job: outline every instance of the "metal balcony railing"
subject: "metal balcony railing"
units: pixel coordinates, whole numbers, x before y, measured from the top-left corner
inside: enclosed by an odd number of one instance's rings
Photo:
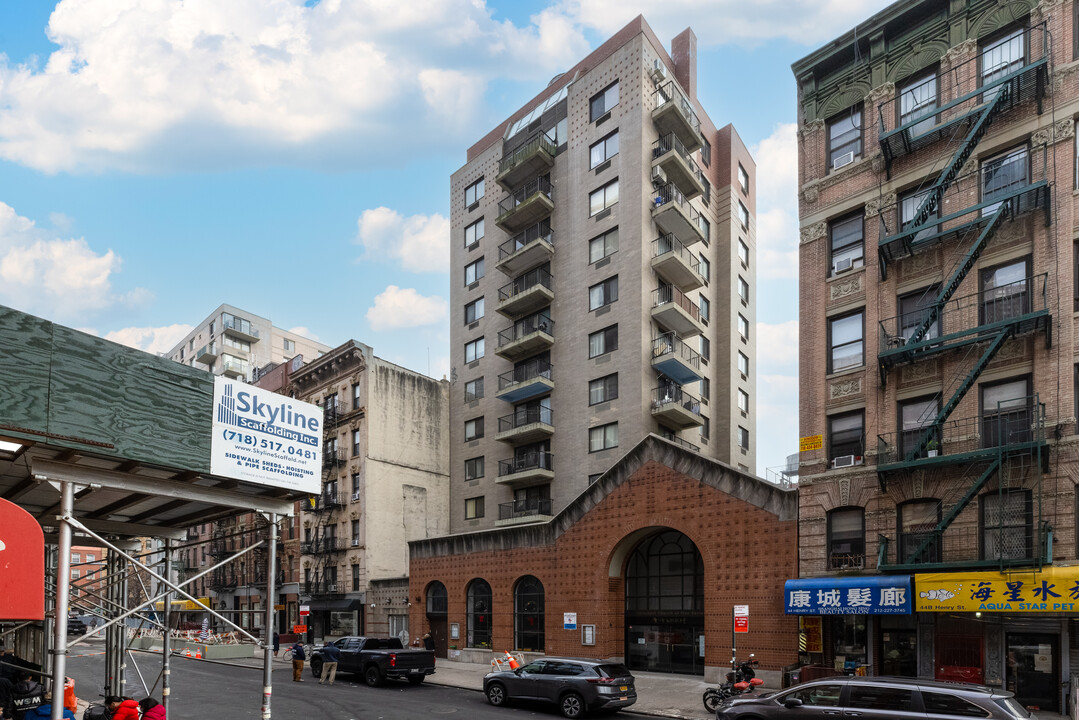
[[[544,315],[538,315],[518,321],[512,326],[498,333],[498,347],[503,347],[531,334],[537,332],[541,332],[554,336],[554,321]]]
[[[224,329],[229,330],[234,330],[239,333],[257,338],[260,337],[259,331],[251,325],[250,321],[238,318],[224,318],[222,324]]]
[[[659,258],[667,255],[672,254],[680,258],[688,264],[692,271],[700,276],[700,259],[672,234],[668,233],[652,241],[652,259]]]
[[[499,262],[512,255],[534,241],[542,239],[553,246],[553,233],[549,221],[544,220],[516,234],[499,246]]]
[[[1051,545],[1052,530],[1047,522],[1005,517],[1003,522],[986,522],[981,527],[975,522],[961,525],[957,523],[941,532],[933,526],[911,529],[906,532],[889,531],[879,535],[878,570],[911,568],[916,570],[937,567],[1002,567],[1040,565],[1050,560],[1048,549]],[[991,497],[997,494],[991,492],[983,497]]]
[[[674,434],[662,434],[662,437],[666,440],[694,452],[700,452],[700,446],[691,443]]]
[[[656,110],[669,103],[674,103],[696,133],[700,133],[700,121],[694,110],[692,105],[674,81],[668,81],[657,89],[653,95]]]
[[[538,406],[540,407],[519,408],[512,414],[498,418],[498,429],[500,433],[537,423],[549,425],[553,425],[553,416],[552,411],[549,407]]]
[[[552,379],[552,364],[546,360],[534,359],[517,366],[512,370],[498,376],[498,388],[500,392],[509,387],[540,378]]]
[[[688,298],[682,291],[675,287],[671,286],[659,288],[652,293],[652,305],[653,309],[658,308],[664,305],[671,303],[675,304],[686,312],[697,322],[701,322],[699,306]]]
[[[669,357],[676,357],[687,366],[699,371],[700,363],[700,354],[690,347],[673,332],[659,334],[653,341],[652,352],[653,360]]]
[[[553,138],[547,132],[539,132],[516,149],[509,155],[500,159],[498,175],[500,176],[517,166],[524,160],[538,151],[545,152],[553,159],[557,152],[557,146]]]
[[[335,594],[344,590],[339,590],[339,583],[336,581],[323,581],[306,581],[304,584],[304,592],[309,595],[326,594]]]
[[[652,143],[652,158],[656,159],[669,152],[674,151],[687,163],[691,174],[697,181],[704,185],[707,181],[691,153],[677,136],[673,133],[667,133]]]
[[[499,302],[506,301],[539,285],[551,290],[553,279],[549,271],[541,267],[527,272],[500,288],[498,292]]]
[[[680,386],[673,384],[654,388],[651,393],[652,411],[658,411],[669,405],[676,404],[696,415],[700,415],[701,409],[701,400],[687,392]]]
[[[506,476],[530,470],[544,470],[553,471],[553,454],[546,451],[532,451],[512,458],[498,461],[498,477]]]
[[[541,516],[552,516],[552,501],[549,499],[541,499],[539,500],[518,500],[499,504],[499,519],[504,520],[524,517]]]
[[[540,194],[552,199],[552,185],[546,177],[538,177],[527,182],[512,192],[499,203],[498,217],[501,219],[508,215],[534,195]]]
[[[339,461],[344,459],[343,453],[339,455],[338,450],[323,450],[323,463],[325,467],[336,465]]]
[[[324,537],[307,541],[301,542],[301,554],[307,554],[311,555],[333,553],[343,551],[347,548],[344,538],[332,537]]]
[[[314,512],[327,512],[342,507],[346,504],[346,497],[344,493],[325,492],[321,494],[310,499],[309,503],[305,509]]]

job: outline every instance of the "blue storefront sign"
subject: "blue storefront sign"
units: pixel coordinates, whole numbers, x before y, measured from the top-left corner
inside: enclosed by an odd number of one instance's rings
[[[789,614],[810,615],[885,614],[911,614],[912,602],[910,576],[869,576],[867,577],[813,578],[787,580],[785,584],[785,612]]]

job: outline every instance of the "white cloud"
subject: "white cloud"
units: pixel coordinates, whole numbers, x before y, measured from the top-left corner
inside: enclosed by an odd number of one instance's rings
[[[11,206],[0,201],[0,301],[24,311],[46,316],[51,319],[72,321],[120,302],[135,304],[147,301],[147,290],[136,290],[124,297],[117,295],[112,288],[112,278],[121,268],[121,259],[111,250],[98,253],[82,238],[60,239],[37,227],[33,221],[17,214]]]
[[[93,3],[61,0],[51,16],[46,34],[58,46],[41,68],[12,64],[0,55],[0,157],[48,172],[117,169],[150,172],[196,167],[275,163],[367,167],[374,161],[398,159],[400,147],[446,146],[448,131],[463,130],[484,111],[480,99],[489,81],[498,77],[530,82],[543,81],[588,51],[588,43],[569,17],[548,9],[521,26],[495,20],[483,0],[325,0],[309,7],[301,0],[186,0],[113,0]],[[361,135],[378,141],[356,142]]]
[[[193,326],[185,324],[175,324],[161,327],[129,327],[110,332],[105,335],[106,339],[134,348],[156,354],[164,353],[170,350],[192,330]]]
[[[757,400],[756,404],[758,437],[757,446],[757,464],[758,474],[763,476],[767,468],[784,465],[786,456],[798,450],[799,426],[799,381],[797,375],[769,374],[759,374],[757,382]],[[767,428],[767,436],[761,433]]]
[[[797,375],[798,363],[798,349],[799,329],[797,320],[791,320],[776,324],[758,322],[757,326],[758,374],[790,374]]]
[[[320,338],[314,333],[304,326],[298,326],[288,330],[288,332],[292,333],[316,342],[321,342]]]
[[[420,327],[445,322],[448,316],[448,303],[444,298],[437,296],[422,296],[414,288],[401,288],[391,284],[381,293],[374,298],[374,305],[366,312],[366,317],[372,329],[378,331]]]
[[[357,242],[364,246],[366,258],[394,257],[398,259],[403,268],[412,272],[444,272],[448,270],[449,259],[450,223],[448,219],[439,214],[428,215],[413,215],[406,218],[390,208],[381,207],[365,210],[358,220]]]
[[[798,279],[798,212],[797,208],[798,166],[797,126],[793,123],[777,125],[772,134],[752,149],[758,167],[757,188],[758,192],[757,213],[757,266],[759,279]]]

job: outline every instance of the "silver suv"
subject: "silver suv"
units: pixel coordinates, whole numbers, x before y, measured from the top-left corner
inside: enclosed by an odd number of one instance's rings
[[[791,718],[802,720],[828,720],[834,717],[857,717],[861,720],[940,720],[970,717],[1010,720],[1036,718],[1014,698],[1013,693],[980,685],[894,677],[832,677],[804,683],[784,691],[752,697],[742,696],[722,701],[716,709],[716,720],[779,720]]]
[[[637,700],[633,677],[623,664],[600,661],[550,657],[534,661],[515,670],[491,672],[484,677],[484,692],[491,705],[502,706],[513,700],[533,700],[556,704],[564,717],[576,718],[591,710],[615,711],[634,704]]]

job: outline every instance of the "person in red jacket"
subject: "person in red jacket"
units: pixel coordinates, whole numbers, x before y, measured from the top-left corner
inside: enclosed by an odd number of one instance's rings
[[[139,705],[135,700],[128,698],[124,698],[120,704],[113,709],[112,720],[139,720]]]
[[[139,701],[138,705],[142,713],[142,720],[166,720],[165,707],[153,698],[148,697]]]

